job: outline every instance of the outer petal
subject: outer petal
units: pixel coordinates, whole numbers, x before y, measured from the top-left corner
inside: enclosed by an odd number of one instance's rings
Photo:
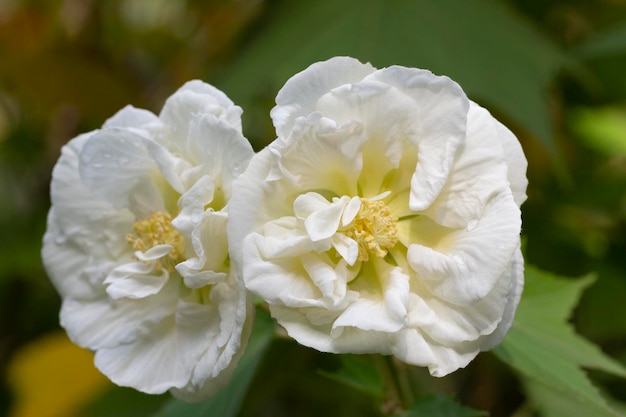
[[[225,94],[216,88],[208,84],[198,80],[193,80],[188,82],[183,86],[167,100],[159,116],[160,119],[172,129],[171,135],[176,138],[187,138],[191,124],[191,120],[197,115],[204,114],[211,114],[216,117],[224,120],[232,127],[241,132],[241,117],[242,111],[240,107],[235,105]]]
[[[97,299],[81,301],[70,298],[64,299],[60,315],[61,319],[61,324],[66,330],[71,340],[79,345],[93,350],[131,343],[145,336],[175,311],[176,299],[178,294],[176,282],[170,281],[166,286],[164,290],[155,295],[138,300],[125,299],[114,301],[105,295]]]
[[[511,288],[507,298],[507,303],[500,322],[496,330],[484,339],[481,348],[484,351],[489,350],[496,346],[501,342],[513,323],[515,312],[519,303],[522,294],[524,281],[524,260],[519,247],[514,254],[509,267],[501,279],[511,281]]]
[[[79,170],[81,178],[86,187],[102,200],[110,202],[117,208],[127,208],[139,218],[145,218],[157,211],[161,211],[165,209],[163,200],[155,182],[156,167],[145,146],[143,138],[126,130],[118,129],[102,130],[90,138],[81,150]]]
[[[72,140],[62,150],[62,154],[52,173],[51,198],[53,206],[48,215],[48,225],[42,250],[42,259],[53,283],[62,296],[69,296],[84,299],[100,296],[103,290],[99,286],[113,266],[105,261],[119,256],[125,251],[130,252],[124,237],[126,233],[132,229],[133,216],[129,211],[115,208],[110,204],[96,198],[80,180],[78,168],[80,151],[85,143],[94,134],[86,134]]]
[[[394,335],[391,345],[391,349],[394,355],[404,362],[414,365],[428,367],[430,374],[437,377],[442,377],[468,365],[477,355],[480,350],[480,342],[476,341],[461,343],[450,347],[437,344],[436,342],[420,334],[418,330],[408,328]]]
[[[418,148],[418,163],[411,181],[410,207],[415,211],[425,210],[438,195],[446,180],[451,168],[456,149],[465,138],[466,123],[469,101],[459,86],[447,77],[433,75],[430,71],[394,66],[376,72],[366,79],[386,83],[397,88],[413,99],[417,106],[414,129],[409,136]]]
[[[158,327],[153,328],[150,333],[130,344],[119,344],[113,347],[100,349],[96,352],[95,363],[97,367],[117,384],[123,386],[139,387],[142,391],[152,394],[162,393],[173,387],[180,388],[187,385],[194,368],[204,352],[210,344],[214,329],[219,326],[219,315],[213,306],[185,302],[181,300],[177,304],[175,316],[171,316],[163,320]],[[155,366],[155,364],[168,364],[168,366]]]
[[[516,203],[521,206],[526,199],[526,191],[528,183],[526,172],[528,163],[523,151],[520,143],[510,130],[498,121],[494,119],[501,139],[508,167],[508,177],[510,186]]]
[[[409,277],[402,272],[401,268],[393,267],[379,261],[377,274],[371,277],[365,276],[359,276],[360,285],[368,285],[368,290],[353,286],[351,289],[361,293],[359,299],[351,303],[333,323],[333,330],[343,327],[352,327],[361,331],[378,331],[392,333],[401,330],[405,325],[407,314],[407,308],[409,300]],[[382,291],[374,287],[378,285],[382,286]],[[376,281],[380,278],[382,282],[376,283],[370,281]]]
[[[363,64],[355,59],[347,57],[336,57],[323,62],[314,63],[306,69],[290,78],[281,89],[276,98],[277,106],[273,108],[270,114],[280,137],[288,137],[296,118],[302,116],[306,117],[316,110],[317,100],[323,95],[334,88],[341,85],[358,82],[375,69],[369,64]]]
[[[217,118],[210,114],[192,119],[189,134],[188,149],[190,161],[198,157],[198,163],[204,168],[204,172],[211,175],[216,181],[216,185],[227,202],[231,195],[231,186],[234,179],[242,173],[247,166],[254,153],[250,144],[242,135],[240,131],[234,128],[225,121]]]
[[[217,306],[220,318],[219,331],[195,367],[191,379],[187,385],[181,389],[175,388],[170,390],[174,396],[189,401],[199,401],[216,394],[218,390],[228,382],[244,351],[252,329],[254,308],[246,297],[247,293],[242,282],[231,274],[229,280],[220,283],[212,289],[210,298],[211,304]]]
[[[511,258],[519,243],[519,235],[521,227],[521,216],[510,192],[506,192],[491,201],[485,209],[485,213],[472,231],[463,230],[454,232],[447,236],[441,244],[441,249],[436,249],[416,243],[409,246],[407,258],[410,265],[417,273],[419,278],[433,294],[443,299],[459,305],[467,305],[475,303],[489,293],[508,266]],[[412,231],[415,235],[414,241],[419,241],[420,226],[428,227],[428,223],[416,220]]]
[[[509,188],[509,183],[507,177],[507,167],[504,151],[495,120],[486,110],[472,103],[468,115],[466,141],[459,147],[445,185],[433,203],[425,212],[440,224],[448,227],[465,228],[472,229],[483,215],[483,211],[490,199]]]
[[[142,128],[151,126],[152,125],[160,125],[161,123],[158,117],[151,112],[143,109],[138,109],[131,105],[127,105],[113,116],[105,121],[103,128],[123,128],[136,129],[135,132],[139,134],[146,133]]]

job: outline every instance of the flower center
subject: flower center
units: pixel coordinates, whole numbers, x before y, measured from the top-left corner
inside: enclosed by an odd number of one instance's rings
[[[170,214],[163,212],[155,212],[148,219],[136,222],[133,227],[135,233],[126,235],[126,240],[132,245],[133,249],[144,252],[149,249],[155,246],[165,244],[170,245],[174,248],[167,255],[157,260],[155,266],[156,270],[164,269],[170,272],[174,271],[177,264],[185,260],[185,244],[183,235],[176,229],[172,226],[172,218]]]
[[[389,209],[385,203],[379,200],[372,201],[361,198],[361,206],[358,212],[346,233],[346,235],[358,242],[359,250],[358,260],[363,261],[369,260],[370,253],[381,258],[387,255],[389,249],[390,249],[398,242],[396,223],[399,219],[390,213]]]

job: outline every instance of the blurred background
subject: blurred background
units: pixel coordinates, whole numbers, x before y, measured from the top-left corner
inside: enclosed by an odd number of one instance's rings
[[[275,138],[269,115],[276,93],[287,78],[316,61],[347,54],[381,67],[396,64],[430,69],[458,81],[472,99],[482,104],[519,136],[529,161],[529,198],[523,207],[526,261],[548,271],[575,278],[594,271],[598,280],[585,294],[572,320],[578,331],[622,363],[626,362],[626,63],[626,0],[204,0],[0,0],[0,414],[14,417],[145,416],[159,409],[168,396],[151,397],[113,386],[93,368],[91,353],[72,346],[58,326],[59,298],[43,270],[39,253],[49,202],[50,173],[63,144],[80,133],[100,127],[105,120],[128,103],[158,113],[165,99],[187,80],[198,78],[216,85],[244,109],[244,133],[258,150]],[[373,415],[370,398],[326,379],[316,370],[336,366],[335,359],[285,341],[273,342],[249,393],[240,415],[319,415],[333,408],[335,415]],[[514,376],[490,354],[483,354],[466,369],[436,383],[436,388],[455,393],[460,400],[498,416],[532,416]],[[626,402],[626,383],[592,372],[592,379],[614,398]],[[291,364],[276,369],[275,362]]]

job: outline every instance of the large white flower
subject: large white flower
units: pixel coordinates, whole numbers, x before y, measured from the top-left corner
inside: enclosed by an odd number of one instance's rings
[[[216,88],[199,81],[190,81],[167,100],[160,115],[127,106],[106,122],[102,129],[78,136],[66,145],[54,169],[51,190],[52,203],[41,255],[49,276],[62,297],[61,323],[75,343],[95,351],[95,365],[116,384],[135,388],[148,393],[160,393],[170,390],[175,396],[194,401],[210,396],[227,381],[242,351],[249,332],[246,293],[243,283],[230,269],[226,233],[227,214],[226,204],[230,197],[234,178],[244,170],[254,152],[241,132],[241,109]]]
[[[246,287],[267,301],[272,314],[296,341],[325,352],[391,354],[410,364],[427,366],[432,374],[440,377],[468,364],[480,352],[499,343],[510,326],[523,286],[523,260],[520,252],[521,204],[526,198],[526,160],[515,136],[481,107],[467,99],[461,88],[447,77],[436,76],[427,71],[396,66],[379,70],[350,58],[340,57],[314,64],[289,80],[277,95],[277,105],[271,113],[279,138],[254,157],[247,170],[234,182],[229,233],[231,255],[243,274]]]

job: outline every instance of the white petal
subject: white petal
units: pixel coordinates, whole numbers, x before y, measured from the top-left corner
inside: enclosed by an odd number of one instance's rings
[[[264,256],[268,259],[297,256],[314,250],[314,246],[305,230],[301,226],[302,221],[290,216],[279,218],[275,220],[264,224],[262,229],[264,237],[263,252]]]
[[[329,257],[323,254],[311,253],[301,256],[302,265],[308,276],[317,287],[326,299],[332,301],[331,305],[335,308],[343,302],[347,292],[347,283],[353,276],[344,263],[339,262],[336,266],[330,261]]]
[[[134,299],[147,297],[158,293],[163,287],[169,278],[167,271],[163,270],[160,275],[152,274],[155,265],[141,262],[135,262],[117,266],[107,277],[104,282],[107,293],[112,299],[129,298]],[[164,247],[170,245],[160,245]]]
[[[116,384],[122,386],[129,386],[150,394],[161,394],[173,387],[185,387],[191,378],[194,368],[211,342],[211,338],[219,328],[219,315],[215,312],[215,307],[193,303],[187,303],[181,300],[176,307],[176,315],[164,320],[148,334],[132,343],[119,345],[114,347],[99,349],[95,354],[95,365]]]
[[[205,215],[205,206],[209,204],[213,198],[215,190],[213,178],[207,174],[197,180],[194,185],[178,199],[178,207],[180,211],[176,218],[172,220],[172,224],[184,235],[190,235],[195,228],[202,222]]]
[[[154,295],[140,299],[128,299],[112,300],[103,290],[100,298],[86,300],[64,299],[60,315],[62,327],[66,329],[72,341],[81,346],[94,350],[106,347],[114,347],[121,344],[128,344],[150,333],[154,327],[174,313],[178,295],[178,283],[171,279],[161,291]]]
[[[170,389],[173,395],[186,401],[194,401],[203,400],[216,394],[229,380],[245,350],[248,339],[252,329],[254,308],[247,302],[245,289],[232,279],[218,284],[211,290],[211,304],[217,305],[219,314],[219,334],[210,343],[194,369],[191,380],[185,387]]]
[[[447,227],[472,228],[482,216],[484,208],[489,200],[508,188],[507,167],[505,160],[505,155],[495,119],[485,110],[472,102],[468,115],[466,141],[459,147],[446,183],[435,201],[425,212],[438,223]]]
[[[250,144],[242,135],[240,131],[236,129],[225,121],[209,114],[193,118],[191,122],[187,147],[190,160],[196,160],[203,168],[205,173],[209,174],[216,179],[216,187],[224,193],[225,200],[230,199],[233,180],[243,172],[247,166],[254,153]],[[218,210],[223,207],[213,207]]]
[[[348,225],[353,221],[361,207],[361,201],[359,197],[353,197],[346,206],[342,215],[342,219],[341,220],[344,227]]]
[[[308,234],[313,242],[317,242],[329,238],[335,234],[338,228],[344,208],[349,200],[345,195],[343,198],[331,203],[324,208],[316,211],[307,217],[304,224]]]
[[[354,240],[348,237],[342,233],[337,233],[331,238],[332,245],[337,251],[341,257],[345,260],[348,265],[352,266],[355,264],[358,257],[359,251],[358,243]]]
[[[176,269],[183,277],[187,286],[191,288],[199,288],[202,281],[204,285],[215,284],[226,277],[228,251],[226,231],[228,216],[225,212],[215,212],[207,211],[202,217],[201,223],[196,225],[191,234],[191,239],[196,257],[190,257],[185,261],[177,265]]]
[[[192,169],[190,162],[175,155],[163,146],[155,141],[146,139],[143,143],[150,156],[153,160],[163,178],[176,193],[180,195],[184,193],[188,187],[184,180],[184,173]],[[170,190],[161,188],[162,193]]]
[[[78,155],[84,144],[93,134],[86,134],[74,139],[62,148],[62,154],[54,168],[52,175],[51,190],[52,207],[48,215],[48,226],[43,240],[42,259],[52,281],[62,296],[85,298],[93,298],[101,293],[99,285],[110,270],[110,263],[124,252],[131,252],[124,235],[132,229],[133,215],[125,209],[117,209],[107,202],[96,198],[81,182],[78,169]]]
[[[287,137],[293,125],[295,119],[300,116],[305,116],[316,110],[317,101],[321,96],[335,87],[345,84],[357,82],[375,69],[369,64],[363,64],[353,58],[345,57],[335,57],[326,61],[313,64],[306,69],[290,78],[281,89],[276,98],[277,105],[270,113],[279,136]]]
[[[424,294],[424,306],[410,313],[413,322],[422,321],[419,325],[420,330],[426,334],[437,343],[446,346],[453,346],[457,344],[482,339],[491,334],[499,327],[511,296],[515,292],[512,281],[509,276],[508,267],[507,272],[500,277],[491,292],[474,304],[461,306]],[[423,318],[424,316],[431,317],[430,321],[426,322]]]
[[[358,194],[357,181],[362,168],[362,156],[360,150],[366,139],[359,124],[352,123],[328,130],[322,128],[319,123],[311,123],[301,120],[304,127],[296,135],[292,135],[291,140],[285,148],[280,150],[280,157],[274,159],[280,166],[281,174],[280,178],[284,178],[302,191],[315,190],[323,190],[328,191],[336,196]]]
[[[395,87],[414,100],[416,105],[414,131],[407,136],[418,149],[418,162],[411,183],[411,194],[410,205],[413,210],[418,211],[426,209],[438,195],[445,182],[451,167],[456,150],[465,138],[466,123],[469,101],[460,87],[447,77],[437,76],[426,70],[393,66],[375,72],[365,79],[386,83]]]
[[[409,277],[402,272],[401,268],[392,266],[378,260],[376,269],[362,268],[360,275],[355,283],[350,286],[351,290],[356,291],[360,294],[360,298],[349,305],[333,324],[333,330],[342,327],[352,327],[367,331],[377,331],[393,333],[404,327],[407,315],[407,308],[409,300]]]
[[[293,307],[324,306],[323,295],[319,289],[307,278],[307,274],[299,258],[282,258],[269,261],[264,258],[263,253],[264,241],[262,236],[255,233],[247,237],[244,244],[244,257],[246,261],[243,265],[243,278],[247,289],[265,299],[271,304],[281,304]]]
[[[144,145],[144,139],[137,135],[124,130],[116,129],[110,129],[101,131],[89,138],[81,150],[79,167],[80,177],[87,188],[95,195],[119,208],[127,208],[139,218],[146,218],[155,212],[164,210],[164,204],[160,192],[155,184],[156,167]]]
[[[283,202],[278,202],[272,211],[272,207],[267,208],[261,205],[266,185],[264,181],[269,173],[271,168],[272,153],[266,148],[254,156],[246,170],[233,183],[233,194],[230,201],[228,210],[230,219],[227,226],[228,243],[231,260],[236,268],[240,269],[242,265],[243,241],[249,233],[261,231],[262,225],[271,220],[293,215],[293,206],[289,206],[280,208]]]
[[[104,129],[109,128],[137,128],[136,134],[140,132],[142,127],[153,125],[160,125],[161,122],[157,116],[151,112],[143,109],[138,109],[131,105],[127,105],[110,118],[106,120],[103,126]]]
[[[500,122],[496,120],[497,129],[501,138],[508,167],[508,178],[513,195],[518,206],[521,206],[527,197],[526,190],[528,183],[526,172],[528,163],[520,143],[513,133]]]
[[[501,279],[504,280],[511,280],[511,287],[506,302],[506,306],[500,322],[494,332],[483,339],[481,349],[484,351],[489,350],[496,346],[501,342],[513,323],[515,312],[519,303],[522,293],[524,281],[524,260],[520,249],[518,248],[513,257],[509,267]]]
[[[432,376],[442,377],[468,365],[479,353],[479,342],[469,342],[457,344],[451,347],[443,346],[424,336],[417,329],[406,329],[393,336],[391,345],[391,349],[394,355],[404,362],[412,365],[429,367],[428,368]]]
[[[309,192],[302,194],[298,195],[294,201],[293,208],[294,213],[297,217],[301,219],[305,219],[317,211],[325,209],[329,207],[330,203],[325,197],[316,192]]]
[[[519,243],[519,235],[521,227],[521,216],[511,194],[507,191],[489,202],[480,221],[472,231],[460,230],[445,237],[446,243],[440,250],[419,244],[410,244],[407,257],[411,266],[417,273],[419,278],[432,294],[450,302],[462,305],[473,304],[489,293],[508,266],[511,258]],[[420,233],[428,234],[428,224],[416,219],[412,224],[413,242],[418,241]]]
[[[183,276],[184,280],[185,286],[189,288],[195,289],[204,287],[208,285],[214,285],[228,278],[228,274],[225,272],[217,272],[209,270],[197,272],[196,270],[187,269],[183,262],[182,264],[177,265],[177,271]]]
[[[241,131],[241,108],[237,106],[222,92],[216,88],[199,80],[193,80],[188,82],[184,85],[167,100],[159,116],[164,123],[171,127],[173,136],[180,138],[187,138],[192,118],[199,115],[207,113],[224,120],[236,130]]]

